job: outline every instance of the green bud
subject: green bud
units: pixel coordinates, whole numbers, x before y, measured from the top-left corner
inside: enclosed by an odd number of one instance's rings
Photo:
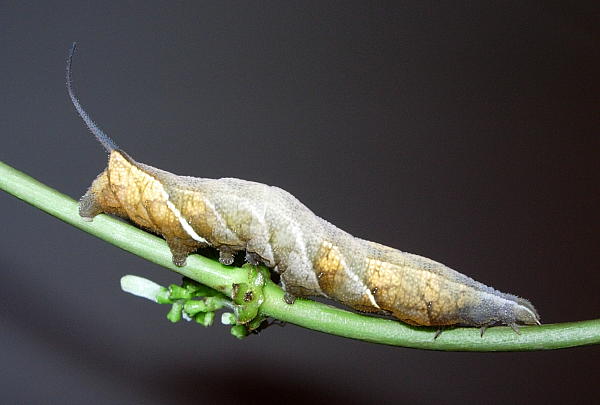
[[[204,301],[206,305],[207,309],[206,311],[214,311],[223,308],[223,307],[228,301],[227,299],[220,297],[209,297],[204,300]]]
[[[245,326],[241,325],[236,325],[231,328],[230,333],[234,336],[239,339],[241,339],[247,336],[248,334],[247,330],[246,330]]]
[[[186,289],[181,287],[174,284],[173,284],[169,286],[169,298],[174,299],[190,299],[193,297],[192,296],[191,292]]]
[[[206,312],[209,310],[205,302],[201,300],[188,300],[190,301],[186,301],[183,308],[185,312],[191,316],[195,316],[197,313],[202,312]]]
[[[174,302],[170,311],[168,312],[167,317],[171,322],[175,323],[180,321],[182,317],[183,304],[181,301],[177,301],[175,302]]]
[[[197,323],[202,325],[206,327],[210,326],[214,323],[215,313],[213,312],[202,312],[197,314],[194,318]]]

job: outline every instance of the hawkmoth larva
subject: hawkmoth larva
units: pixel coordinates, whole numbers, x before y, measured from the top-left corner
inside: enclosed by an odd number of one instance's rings
[[[485,327],[496,324],[506,324],[517,330],[517,324],[539,324],[539,316],[529,301],[491,288],[432,260],[354,237],[317,216],[290,194],[279,188],[234,178],[210,179],[178,176],[135,161],[117,146],[89,117],[74,94],[71,83],[71,62],[76,47],[73,43],[67,62],[67,88],[74,106],[91,131],[109,153],[108,166],[95,180],[80,201],[80,216],[89,220],[103,212],[127,218],[142,227],[163,236],[167,242],[176,265],[183,266],[188,255],[201,247],[211,246],[219,250],[221,263],[232,264],[235,252],[245,250],[248,262],[261,262],[280,274],[282,286],[291,301],[296,296],[325,296],[361,311],[389,314],[412,325],[467,325]]]

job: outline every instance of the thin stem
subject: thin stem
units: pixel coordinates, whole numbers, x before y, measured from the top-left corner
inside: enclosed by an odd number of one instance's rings
[[[261,314],[301,326],[331,334],[383,344],[434,350],[461,351],[514,351],[554,349],[600,343],[600,319],[522,328],[519,336],[508,327],[491,327],[482,338],[476,328],[454,328],[446,330],[434,341],[435,329],[410,326],[400,322],[352,313],[309,300],[299,299],[291,306],[283,301],[283,291],[271,282],[264,288],[265,300],[260,309]],[[172,264],[170,252],[164,240],[106,215],[99,215],[91,222],[85,222],[79,217],[77,202],[0,161],[0,188],[26,202],[72,225],[119,247],[231,296],[231,284],[247,282],[247,272],[239,268],[224,266],[216,261],[197,255],[189,256],[186,267],[177,267]]]
[[[71,198],[39,182],[26,174],[0,162],[0,188],[10,194],[71,225],[125,250],[216,289],[220,288],[231,289],[231,284],[242,282],[245,278],[243,272],[232,272],[230,267],[226,267],[215,261],[198,255],[188,257],[188,265],[184,267],[177,267],[172,263],[171,254],[164,240],[117,219],[106,215],[99,215],[91,222],[85,221],[78,215],[78,203]]]

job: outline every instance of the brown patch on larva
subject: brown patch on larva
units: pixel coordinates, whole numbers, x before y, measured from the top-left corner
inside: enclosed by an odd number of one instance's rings
[[[366,267],[365,276],[368,285],[377,285],[377,302],[383,309],[391,312],[397,317],[408,323],[418,325],[440,325],[456,323],[455,317],[468,300],[463,291],[465,287],[453,283],[449,285],[446,279],[437,274],[418,267],[408,262],[399,261],[400,265],[371,258],[366,258]]]
[[[182,216],[186,218],[195,231],[200,235],[211,235],[216,225],[216,220],[215,213],[209,209],[207,209],[204,196],[197,192],[192,190],[178,189],[176,194],[172,195],[171,198],[180,211]]]
[[[160,182],[155,178],[134,164],[118,151],[113,151],[110,156],[109,163],[107,170],[111,189],[127,213],[127,217],[139,225],[146,228],[162,234],[167,238],[176,238],[184,241],[191,238],[180,225],[179,220],[168,206],[169,196]]]
[[[390,280],[391,269],[393,265],[389,263],[370,258],[365,258],[366,262],[365,277],[367,285],[373,286],[373,285],[377,286],[372,289],[376,289],[378,305],[385,309],[386,304],[396,301],[395,290],[392,285],[394,280]]]
[[[83,218],[92,218],[97,215],[104,212],[105,213],[117,215],[122,217],[126,217],[127,213],[122,206],[120,202],[114,194],[109,186],[109,183],[107,170],[104,170],[94,181],[85,195],[81,198],[80,213]]]
[[[313,262],[314,269],[317,274],[317,278],[319,285],[324,293],[335,299],[360,311],[369,312],[379,312],[380,310],[369,288],[364,284],[359,275],[355,274],[352,270],[345,267],[346,263],[339,247],[326,240],[321,243]]]
[[[166,239],[173,254],[173,261],[178,265],[183,265],[187,255],[197,249],[200,244],[192,238],[183,228],[176,215],[169,207],[169,196],[160,181],[139,167],[133,160],[123,153],[117,150],[113,150],[110,155],[107,169],[99,175],[81,201],[80,212],[84,217],[90,218],[102,212],[113,214],[129,219],[141,227],[160,234]]]
[[[330,294],[339,284],[339,280],[336,280],[344,270],[342,266],[342,261],[343,259],[339,249],[337,246],[328,241],[323,241],[314,259],[313,264],[314,268],[318,275],[317,279],[320,287],[326,294]]]
[[[162,235],[166,239],[173,256],[173,262],[178,266],[183,266],[188,255],[202,245],[196,240],[184,229],[180,221],[182,214],[176,214],[171,197],[161,182],[139,166],[131,158],[117,150],[111,152],[107,169],[110,188],[119,201],[128,218],[139,225]]]
[[[157,180],[142,171],[133,165],[122,154],[117,151],[113,151],[110,156],[107,170],[110,188],[120,202],[122,207],[127,213],[128,218],[142,227],[156,231],[160,230],[160,224],[154,222],[150,211],[156,211],[156,218],[164,218],[167,214],[166,199],[159,190],[160,184],[157,185]],[[149,210],[151,205],[155,205],[159,209]]]
[[[364,278],[369,286],[376,286],[380,287],[376,297],[377,302],[382,308],[391,312],[397,317],[408,323],[419,325],[447,325],[462,322],[461,311],[470,305],[474,305],[478,300],[476,290],[459,282],[454,281],[451,276],[441,272],[431,271],[429,267],[435,268],[439,263],[423,257],[411,257],[412,255],[405,255],[395,249],[372,242],[366,242],[383,253],[384,260],[366,257]]]

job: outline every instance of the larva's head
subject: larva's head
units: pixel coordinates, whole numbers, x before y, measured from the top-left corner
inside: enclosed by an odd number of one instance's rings
[[[479,326],[489,326],[497,324],[512,325],[518,324],[523,325],[533,325],[540,324],[537,312],[531,303],[527,300],[506,294],[496,292],[493,294],[485,294],[472,304],[462,309],[461,314],[463,322],[468,325]]]
[[[524,325],[540,325],[540,319],[539,315],[533,306],[530,302],[526,300],[521,298],[517,298],[514,307],[514,314],[516,323]]]

